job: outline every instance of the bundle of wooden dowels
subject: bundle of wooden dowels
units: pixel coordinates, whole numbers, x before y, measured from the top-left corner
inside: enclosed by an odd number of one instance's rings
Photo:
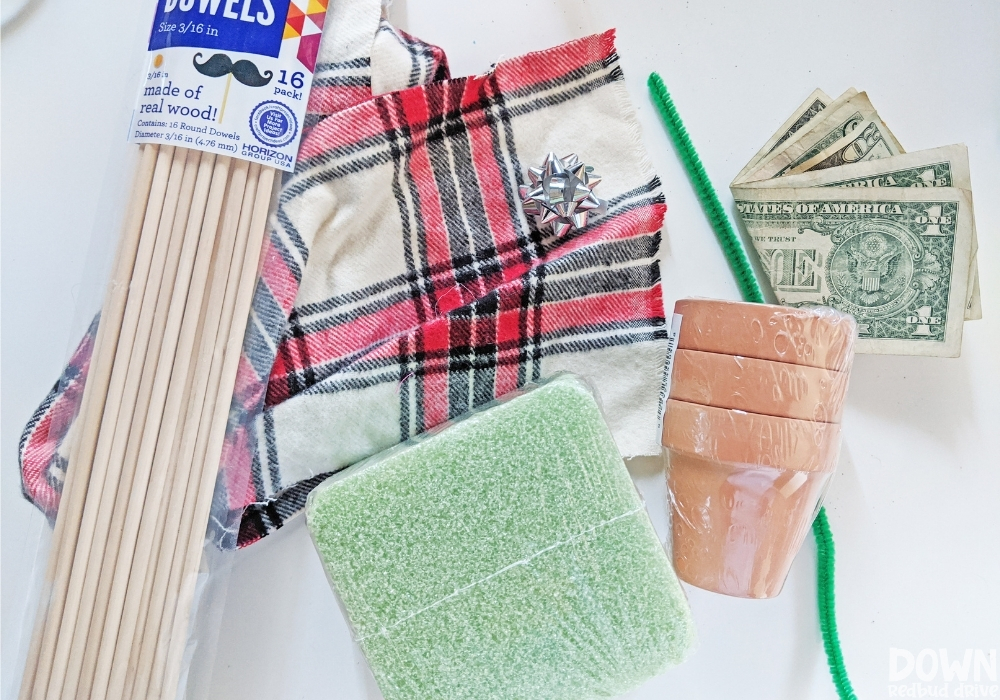
[[[188,629],[242,343],[256,279],[275,170],[245,161],[171,146],[143,145],[124,227],[102,310],[79,416],[74,425],[68,468],[53,536],[43,590],[19,696],[21,700],[153,698],[175,699],[181,674]]]

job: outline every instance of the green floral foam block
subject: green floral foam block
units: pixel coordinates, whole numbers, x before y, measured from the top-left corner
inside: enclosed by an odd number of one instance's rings
[[[328,479],[312,493],[307,509],[308,525],[327,572],[386,700],[582,699],[615,697],[682,660],[694,639],[688,604],[589,388],[570,375],[561,375],[429,434],[386,451]]]

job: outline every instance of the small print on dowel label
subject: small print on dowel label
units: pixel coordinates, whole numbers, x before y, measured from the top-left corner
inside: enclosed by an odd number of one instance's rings
[[[148,47],[147,66],[131,122],[129,141],[175,145],[236,157],[288,171],[293,170],[329,0],[158,0]]]

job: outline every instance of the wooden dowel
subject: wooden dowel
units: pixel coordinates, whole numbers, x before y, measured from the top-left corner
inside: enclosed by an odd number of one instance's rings
[[[231,158],[216,158],[211,177],[203,233],[213,239],[216,235],[221,217],[222,210],[227,206],[228,182],[231,165]],[[86,643],[81,646],[78,639],[74,645],[75,653],[73,658],[80,666],[79,689],[81,697],[88,697],[96,669],[96,663],[100,640],[103,632],[104,615],[101,615],[96,629],[89,634]],[[105,612],[114,574],[114,561],[111,561],[101,577],[101,591],[94,597]],[[115,507],[115,522],[123,523],[128,499],[127,492],[124,500]],[[122,479],[123,485],[131,488],[130,474],[127,470]],[[137,439],[130,447],[137,450]],[[115,539],[120,540],[120,531],[115,534]],[[67,693],[66,697],[70,698],[75,696]]]
[[[205,167],[197,166],[196,178],[200,191],[192,185],[193,195],[199,206],[192,204],[186,212],[179,209],[172,235],[183,241],[178,268],[167,307],[162,346],[151,371],[152,389],[144,425],[134,427],[125,466],[131,473],[132,488],[126,499],[118,500],[123,506],[120,519],[112,525],[120,531],[118,549],[113,558],[106,558],[105,567],[110,573],[107,587],[100,589],[98,597],[102,604],[103,621],[95,620],[87,643],[81,691],[91,690],[92,685],[106,686],[106,677],[101,665],[106,657],[110,661],[122,614],[122,607],[135,557],[148,556],[148,552],[137,551],[137,535],[144,507],[151,491],[162,490],[162,480],[167,474],[152,474],[153,456],[165,413],[169,408],[169,389],[183,391],[194,334],[197,330],[197,314],[193,320],[194,326],[183,327],[184,312],[189,294],[200,295],[200,289],[192,289],[192,285],[203,285],[203,280],[193,279],[194,266],[215,158],[208,155]],[[172,381],[173,369],[178,361],[183,364]],[[137,580],[141,592],[142,578]],[[166,440],[172,443],[172,434]]]
[[[120,409],[114,427],[109,455],[102,468],[100,444],[108,442],[102,434],[94,469],[104,468],[106,478],[102,483],[91,483],[86,509],[96,508],[98,512],[88,557],[78,575],[75,563],[73,577],[81,582],[78,588],[71,585],[66,614],[76,607],[76,619],[64,618],[47,695],[48,700],[76,698],[84,650],[93,625],[103,625],[104,584],[117,552],[123,508],[122,503],[131,491],[131,472],[128,468],[130,452],[135,450],[135,433],[144,423],[152,388],[152,368],[158,356],[164,331],[167,304],[173,285],[180,253],[180,237],[172,235],[183,188],[194,183],[188,165],[188,149],[175,149],[148,276],[143,281],[146,287],[135,341],[127,367],[127,373]],[[133,285],[141,281],[134,278]]]
[[[206,390],[207,370],[202,371],[202,365],[207,365],[206,355],[210,356],[218,325],[213,319],[210,310],[211,294],[204,296],[201,314],[202,333],[199,339],[194,363],[192,367],[193,379],[183,424],[176,437],[177,446],[175,453],[176,470],[174,474],[174,488],[169,495],[168,514],[177,500],[183,501],[187,486],[185,470],[190,468],[191,454],[184,446],[194,442],[194,437],[197,433],[203,399]],[[137,697],[145,698],[145,686],[141,685],[143,681],[148,685],[152,655],[154,651],[155,639],[150,642],[149,637],[155,635],[159,625],[158,617],[162,612],[162,605],[167,581],[165,572],[173,555],[172,539],[176,539],[178,523],[168,518],[164,523],[164,537],[159,543],[158,557],[154,573],[145,629],[142,643],[136,644],[137,656],[135,662],[136,678],[133,684]],[[214,277],[218,262],[220,243],[217,236],[212,243],[210,263],[210,280]]]
[[[185,300],[190,299],[188,294],[178,295],[176,329],[168,325],[179,338],[167,360],[162,352],[156,378],[163,378],[162,391],[154,394],[160,415],[154,415],[152,404],[137,465],[137,479],[148,481],[148,487],[130,504],[114,587],[91,696],[91,700],[117,699],[122,697],[127,673],[127,662],[134,637],[142,591],[149,563],[152,540],[160,510],[170,457],[169,448],[161,449],[162,459],[155,461],[158,440],[162,437],[166,445],[172,445],[184,393],[206,280],[199,280],[199,288],[190,288],[191,315],[184,314]],[[241,161],[234,170],[230,192],[233,209],[240,213],[231,231],[228,217],[220,235],[234,239],[234,250],[241,252],[245,249],[250,217],[241,213],[252,209],[259,165]],[[133,488],[133,497],[140,492]],[[159,468],[153,471],[154,461]]]
[[[173,147],[143,147],[139,172],[96,338],[91,373],[71,440],[70,463],[34,632],[28,652],[19,700],[69,700],[77,698],[174,697],[178,684],[194,589],[226,428],[274,180],[273,169]]]
[[[179,470],[190,470],[193,457],[193,448],[201,423],[201,406],[210,385],[209,374],[217,335],[220,331],[222,306],[235,240],[219,236],[212,264],[210,291],[205,303],[203,320],[205,331],[198,351],[193,389],[182,437],[178,461]],[[151,604],[151,615],[156,616],[162,614],[161,600],[166,596],[169,570],[158,562]],[[176,539],[177,520],[169,513],[164,531],[168,540],[160,543],[160,561],[173,559],[173,548],[168,539]],[[149,660],[155,652],[159,623],[152,626],[148,623],[144,642]],[[187,484],[182,474],[177,479],[181,492],[171,495],[171,510],[183,502]],[[136,685],[137,689],[148,682],[148,662],[140,659],[138,669],[140,677]]]
[[[50,615],[61,617],[61,605],[56,609],[53,593],[57,578],[68,578],[85,501],[99,425],[108,391],[112,366],[128,298],[128,284],[132,275],[146,211],[150,199],[159,145],[142,145],[137,169],[115,261],[105,295],[80,409],[74,428],[67,471],[50,547],[47,569],[19,693],[19,700],[28,700],[31,696],[39,663],[46,618]]]
[[[78,611],[80,580],[73,580],[85,569],[96,524],[97,510],[93,505],[88,509],[85,504],[81,518],[76,547],[64,549],[60,554],[59,571],[53,589],[53,600],[47,617],[32,696],[33,700],[42,700],[46,695],[54,664],[56,648],[64,618],[75,620]],[[118,343],[115,349],[111,378],[104,409],[96,437],[96,443],[86,501],[91,502],[98,489],[96,485],[104,482],[106,461],[98,459],[103,443],[108,443],[107,434],[112,431],[118,414],[125,382],[127,365],[137,334],[145,285],[130,285]],[[156,233],[164,200],[174,151],[174,147],[161,147],[158,153],[150,195],[144,218],[132,279],[143,278],[148,274],[156,241]],[[85,433],[81,438],[88,443],[94,437]],[[69,562],[61,561],[68,556]],[[73,603],[73,610],[67,609]]]
[[[194,423],[187,436],[189,442],[183,446],[181,458],[186,465],[198,464],[199,446],[208,429],[208,423],[204,414],[206,403],[213,400],[212,392],[216,387],[221,346],[225,341],[229,320],[225,315],[226,297],[231,296],[229,289],[237,273],[233,273],[233,268],[239,265],[240,251],[235,250],[236,240],[221,240],[212,280],[212,292],[206,324],[210,324],[215,328],[216,332],[201,349],[199,359],[202,363],[201,372],[207,390],[201,411],[195,417]],[[167,587],[170,594],[174,594],[174,583],[170,582]],[[156,653],[161,651],[158,647]]]
[[[205,403],[209,420],[204,458],[196,465],[197,486],[192,503],[186,499],[185,506],[194,506],[186,515],[190,525],[187,529],[187,541],[179,541],[175,559],[179,576],[176,603],[164,610],[164,620],[171,622],[166,639],[162,670],[155,662],[149,696],[172,699],[176,696],[198,569],[225,437],[225,431],[236,378],[244,335],[252,301],[272,190],[274,170],[267,168],[262,171],[250,223],[250,234],[242,262],[235,296],[223,313],[229,318],[229,329],[223,345],[222,366],[218,368],[214,401]]]
[[[238,250],[233,251],[225,266],[220,266],[216,279],[216,301],[212,305],[212,319],[218,332],[202,350],[202,356],[206,363],[204,367],[206,389],[201,406],[182,452],[182,458],[188,469],[188,483],[183,498],[174,505],[179,511],[171,515],[171,520],[181,523],[175,543],[174,557],[166,573],[169,577],[166,589],[167,596],[161,614],[160,629],[156,630],[150,685],[146,697],[157,697],[162,683],[170,631],[173,621],[172,613],[168,613],[176,603],[181,583],[182,550],[191,526],[189,513],[195,502],[197,485],[200,481],[199,467],[208,441],[212,407],[215,403],[226,345],[232,323],[232,303],[236,296],[238,279],[245,255],[246,239]]]
[[[198,235],[198,243],[191,283],[192,295],[196,294],[199,287],[203,288],[212,266],[213,257],[216,246],[211,237],[200,235],[205,218],[208,192],[212,177],[215,155],[210,153],[203,153],[199,173],[199,185],[195,187],[198,194],[193,202],[188,222],[189,230]],[[176,463],[184,430],[176,430],[169,448],[169,459],[165,499],[169,499],[176,490],[185,488],[185,484],[177,484]],[[153,575],[147,575],[142,592],[137,631],[140,640],[148,616],[153,585]],[[186,419],[190,397],[194,390],[196,362],[190,361],[178,421],[183,426]],[[129,697],[134,684],[141,644],[132,644],[128,665],[127,690],[120,696]],[[197,328],[193,346],[195,352],[200,348],[205,327],[204,320],[208,299],[207,295],[200,293],[202,307],[193,312],[197,318]],[[158,518],[150,554],[154,562],[158,560],[164,535],[164,518]],[[185,320],[194,302],[189,298]],[[158,445],[157,459],[162,460],[161,453]],[[154,471],[160,468],[158,464],[154,464]]]
[[[150,555],[151,561],[143,587],[135,635],[135,640],[130,649],[125,687],[122,698],[131,698],[134,690],[146,626],[154,618],[158,619],[157,613],[150,610],[156,570],[162,556],[163,542],[170,538],[166,533],[165,513],[161,512],[157,522]],[[178,457],[184,433],[183,429],[175,430],[173,443],[170,448],[170,462],[167,468],[169,473],[162,510],[166,510],[170,501],[179,490],[182,495],[187,483],[178,476]],[[194,386],[197,362],[190,363],[184,396],[182,400],[182,409],[178,419],[181,429],[186,423],[190,405],[195,390]],[[196,350],[201,347],[202,339],[205,332],[205,310],[207,306],[208,296],[203,294],[202,308],[199,312],[199,324],[194,346]]]

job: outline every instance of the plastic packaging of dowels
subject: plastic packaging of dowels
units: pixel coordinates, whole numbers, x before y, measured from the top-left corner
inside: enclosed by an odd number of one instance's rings
[[[32,570],[31,597],[25,603],[17,673],[10,675],[3,692],[52,697],[206,697],[245,496],[250,488],[251,423],[262,405],[267,376],[257,375],[243,347],[279,174],[292,168],[299,142],[320,35],[286,37],[286,14],[306,7],[298,0],[201,5],[173,0],[148,0],[134,39],[108,49],[128,71],[117,108],[113,101],[104,119],[117,140],[110,149],[84,274],[77,286],[73,342],[64,373],[26,425],[19,451],[23,493],[40,511],[24,508],[33,536],[24,554],[24,568]]]

